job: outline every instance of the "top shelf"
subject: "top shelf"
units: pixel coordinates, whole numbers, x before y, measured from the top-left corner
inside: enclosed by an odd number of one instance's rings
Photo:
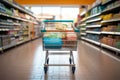
[[[109,12],[116,9],[117,11],[119,7],[120,9],[120,5],[119,4],[115,6],[104,10],[103,9],[102,14],[105,13]]]
[[[98,3],[94,6],[87,10],[89,11],[98,6],[102,3],[100,2]]]
[[[104,5],[105,5],[111,2],[112,2],[112,0],[108,0],[105,2],[101,4]]]
[[[20,10],[21,11],[30,15],[35,18],[37,17],[33,16],[32,12],[28,11],[26,10],[28,9],[25,9],[17,5],[16,4],[6,0],[2,0],[3,2],[15,8]]]

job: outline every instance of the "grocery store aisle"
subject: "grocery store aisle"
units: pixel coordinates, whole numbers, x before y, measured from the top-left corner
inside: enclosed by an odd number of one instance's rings
[[[76,52],[74,52],[75,61],[77,69],[74,75],[71,72],[70,67],[49,67],[49,69],[47,75],[44,74],[43,66],[44,62],[44,57],[45,55],[42,49],[42,43],[41,39],[38,39],[33,41],[22,45],[9,50],[3,54],[0,55],[0,80],[120,80],[120,63],[118,59],[114,59],[105,54],[105,53],[97,48],[92,46],[89,44],[82,41],[79,41],[78,49],[78,53]],[[64,56],[66,55],[58,56],[60,55],[51,55],[50,58],[50,63],[68,63],[68,55]]]

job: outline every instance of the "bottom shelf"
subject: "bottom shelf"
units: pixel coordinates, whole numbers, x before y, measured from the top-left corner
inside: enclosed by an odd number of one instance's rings
[[[100,46],[111,50],[116,52],[120,53],[120,49],[119,49],[115,47],[110,46],[102,43],[97,42],[93,40],[88,39],[84,37],[81,37],[81,39],[82,39],[89,42]]]
[[[85,40],[94,44],[99,45],[100,45],[100,43],[96,41],[86,38],[82,37],[81,39]]]
[[[22,41],[12,44],[6,45],[2,47],[0,47],[0,51],[13,47],[17,45],[19,45],[28,41],[30,41],[30,39],[25,39],[27,40]]]
[[[119,52],[120,54],[120,49],[118,49],[114,47],[101,43],[101,46],[106,48],[109,49],[114,50],[112,51]]]
[[[16,45],[17,44],[12,44],[8,45],[2,47],[3,50],[6,49],[10,48]]]

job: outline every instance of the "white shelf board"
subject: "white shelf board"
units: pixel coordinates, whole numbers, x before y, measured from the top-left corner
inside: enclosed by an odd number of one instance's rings
[[[101,32],[90,31],[86,31],[86,33],[97,34],[101,34]]]
[[[80,30],[86,30],[86,28],[80,28]]]
[[[12,44],[4,46],[3,45],[3,49],[7,49],[16,45],[17,44]]]
[[[120,21],[120,18],[116,19],[112,19],[108,20],[104,20],[100,23],[106,23],[113,22]]]
[[[95,45],[100,45],[100,42],[95,41],[90,39],[85,38],[84,40],[85,40],[92,43],[97,44]]]
[[[103,31],[100,33],[105,34],[109,34],[116,35],[120,35],[120,32],[109,32]]]
[[[118,49],[114,47],[107,45],[102,43],[101,46],[112,50],[115,51],[120,52],[120,49]]]
[[[86,28],[92,28],[101,27],[101,25],[87,25]]]
[[[94,19],[87,21],[86,22],[86,23],[97,22],[95,21],[99,21],[103,18],[96,18],[98,19]]]
[[[80,33],[80,35],[86,35],[86,33]]]
[[[87,24],[81,24],[78,26],[85,26]]]

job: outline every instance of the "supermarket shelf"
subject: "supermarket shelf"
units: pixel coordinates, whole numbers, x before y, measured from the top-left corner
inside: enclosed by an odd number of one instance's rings
[[[100,2],[98,3],[89,9],[87,10],[89,11],[98,6],[102,3]]]
[[[100,45],[100,42],[95,41],[87,38],[82,38],[85,40],[89,42],[93,43],[97,45]]]
[[[100,33],[105,34],[109,34],[116,35],[120,35],[120,32],[109,32],[103,31]]]
[[[90,23],[98,21],[99,21],[103,18],[96,18],[98,19],[94,19],[92,20],[86,21],[86,23]]]
[[[9,45],[3,46],[3,50],[6,49],[10,48],[16,45],[17,44],[11,44]]]
[[[102,11],[102,14],[113,10],[119,8],[120,8],[120,7],[119,3],[118,5],[116,5],[113,7],[106,9]]]
[[[87,24],[81,24],[78,26],[85,26]]]
[[[112,1],[113,0],[108,0],[105,2],[101,4],[104,5],[105,5]]]
[[[9,31],[9,29],[0,29],[0,31]]]
[[[84,22],[85,20],[86,22],[86,18],[85,18],[81,20],[80,23]]]
[[[87,25],[86,28],[92,28],[101,27],[101,25]]]
[[[30,15],[35,18],[35,16],[33,16],[32,12],[28,11],[24,8],[22,8],[15,4],[9,1],[5,0],[2,1],[9,5],[17,9],[21,10],[21,11]]]
[[[18,23],[10,23],[4,22],[0,22],[1,25],[8,25],[12,26],[17,25],[21,25]]]
[[[1,46],[0,49],[1,52],[3,50]]]
[[[81,37],[81,39],[85,40],[85,37]]]
[[[105,20],[100,23],[107,23],[120,21],[119,17],[118,19],[115,19]]]
[[[80,28],[80,30],[86,30],[86,28]]]
[[[102,43],[101,46],[109,49],[117,52],[120,52],[120,49],[118,49],[114,47],[107,45]]]
[[[101,32],[91,31],[86,31],[86,33],[97,34],[101,34]]]
[[[84,16],[85,15],[87,11],[85,11],[81,13],[80,16]]]
[[[80,33],[80,35],[86,35],[86,33]]]
[[[30,40],[31,39],[27,39],[22,41],[17,42],[17,45],[19,45],[26,42]]]
[[[86,18],[86,20],[87,20],[94,17],[98,16],[102,13],[98,13],[94,15],[92,15]]]
[[[24,19],[18,17],[12,16],[9,15],[4,13],[0,13],[0,15],[14,19],[23,21],[27,22],[31,22],[35,24],[37,24],[37,23],[30,20]]]

